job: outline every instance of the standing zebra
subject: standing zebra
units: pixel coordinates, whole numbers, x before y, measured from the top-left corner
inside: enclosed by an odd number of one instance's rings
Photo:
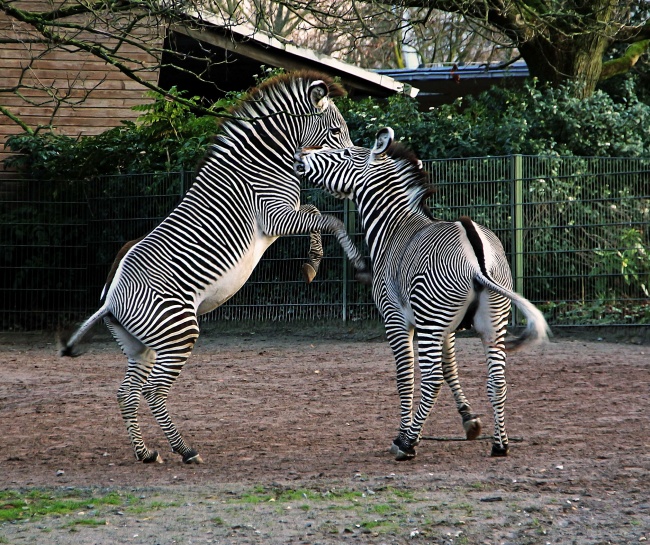
[[[469,439],[476,438],[480,426],[460,388],[455,357],[455,330],[473,326],[481,337],[486,354],[488,371],[488,395],[494,410],[494,432],[491,456],[507,456],[508,442],[504,420],[506,393],[505,364],[506,352],[533,342],[547,339],[548,327],[542,314],[528,301],[512,291],[512,278],[503,248],[495,234],[466,217],[454,222],[434,220],[424,202],[431,191],[420,161],[409,151],[393,143],[393,129],[385,128],[378,132],[373,150],[356,147],[339,150],[306,150],[297,154],[294,168],[310,182],[341,198],[352,198],[359,211],[373,267],[373,298],[383,317],[389,342],[396,360],[398,389],[401,406],[400,430],[390,449],[398,461],[413,458],[422,433],[422,428],[436,400],[444,379],[451,387]],[[511,300],[527,318],[527,327],[521,337],[504,343]],[[413,331],[417,333],[422,398],[413,417],[414,373]]]
[[[346,124],[330,97],[342,94],[343,89],[317,73],[301,72],[274,77],[253,90],[222,124],[220,132],[201,163],[195,182],[181,202],[150,234],[128,247],[106,284],[101,296],[101,307],[63,345],[61,355],[74,355],[75,346],[101,317],[129,360],[126,375],[118,391],[118,401],[137,460],[145,462],[162,462],[158,452],[147,448],[143,440],[137,416],[141,394],[145,398],[175,453],[180,454],[185,463],[201,463],[200,455],[184,441],[169,415],[166,405],[169,390],[186,362],[199,335],[198,316],[215,309],[235,294],[249,277],[265,251],[279,236],[319,231],[334,233],[357,269],[364,273],[365,265],[361,255],[348,237],[342,222],[331,216],[319,215],[315,207],[299,207],[300,186],[292,168],[295,149],[308,146],[344,147],[352,145]]]

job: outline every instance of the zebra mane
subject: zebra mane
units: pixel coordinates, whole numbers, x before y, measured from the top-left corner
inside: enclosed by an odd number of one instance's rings
[[[259,96],[259,92],[275,86],[286,85],[290,84],[292,81],[301,79],[307,82],[322,80],[328,87],[330,97],[346,96],[346,92],[344,88],[330,77],[324,74],[311,70],[301,70],[280,74],[268,79],[258,86],[250,90],[244,98],[243,101],[254,99]]]
[[[421,162],[412,150],[400,142],[394,141],[385,153],[391,158],[401,163],[399,167],[404,169],[404,174],[403,178],[407,191],[413,195],[413,205],[431,219],[436,220],[426,202],[429,197],[435,193],[435,188],[430,182],[430,177],[428,172],[422,168]]]

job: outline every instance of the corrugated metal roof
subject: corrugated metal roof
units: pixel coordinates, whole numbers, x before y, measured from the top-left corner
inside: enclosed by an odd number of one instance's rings
[[[472,64],[464,65],[450,64],[412,69],[385,69],[375,70],[379,74],[389,76],[403,83],[411,85],[421,90],[416,97],[424,109],[431,107],[453,102],[456,98],[472,94],[477,94],[496,84],[510,84],[517,85],[530,75],[526,63],[519,61],[508,66],[483,64]]]

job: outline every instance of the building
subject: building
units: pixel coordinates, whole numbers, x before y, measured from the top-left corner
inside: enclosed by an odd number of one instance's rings
[[[153,26],[151,30],[136,35],[137,43],[121,42],[119,50],[127,65],[142,81],[135,81],[104,60],[88,52],[50,48],[38,42],[40,35],[27,25],[18,24],[4,12],[0,12],[0,39],[3,43],[0,60],[3,77],[0,102],[4,111],[0,110],[0,161],[9,156],[4,144],[8,136],[26,131],[11,115],[32,129],[52,127],[57,133],[75,137],[98,134],[127,120],[134,120],[140,114],[131,107],[148,101],[144,96],[147,82],[167,89],[173,86],[214,101],[229,91],[245,89],[255,84],[254,76],[262,73],[262,66],[291,70],[312,69],[340,79],[351,95],[384,97],[406,90],[414,97],[418,90],[402,84],[389,76],[361,69],[315,52],[283,42],[248,26],[227,24],[216,16],[201,15],[199,24],[192,24],[198,17],[190,18],[187,25]],[[52,4],[46,0],[24,0],[18,5],[29,10],[52,10]],[[146,52],[146,47],[164,49],[161,64]],[[99,34],[92,35],[92,40],[110,46],[115,44],[115,39]],[[208,64],[198,59],[207,55],[212,61]],[[83,22],[78,15],[68,21]],[[191,74],[201,74],[203,78],[196,78]]]
[[[418,89],[417,100],[422,110],[428,110],[429,108],[451,103],[459,97],[471,95],[477,95],[495,85],[521,86],[530,73],[524,61],[505,67],[482,64],[457,65],[452,63],[411,69],[388,69],[376,70],[378,74],[391,77],[400,82]]]

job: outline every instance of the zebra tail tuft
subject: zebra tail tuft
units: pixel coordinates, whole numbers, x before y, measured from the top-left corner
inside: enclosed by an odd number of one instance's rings
[[[521,349],[530,347],[547,342],[551,333],[550,329],[542,313],[531,303],[526,299],[517,295],[517,298],[512,300],[516,307],[523,313],[527,323],[523,332],[517,337],[505,341],[505,352],[512,353]]]
[[[551,331],[542,313],[532,303],[522,296],[499,285],[479,272],[475,275],[478,282],[487,288],[500,294],[510,299],[515,306],[522,312],[527,322],[526,327],[520,336],[510,340],[505,341],[505,352],[512,353],[521,349],[531,347],[548,341]]]
[[[79,349],[77,345],[89,335],[94,325],[105,316],[109,314],[109,309],[103,306],[83,323],[79,328],[74,331],[61,332],[57,332],[57,344],[60,357],[77,357],[83,354],[83,351]]]

